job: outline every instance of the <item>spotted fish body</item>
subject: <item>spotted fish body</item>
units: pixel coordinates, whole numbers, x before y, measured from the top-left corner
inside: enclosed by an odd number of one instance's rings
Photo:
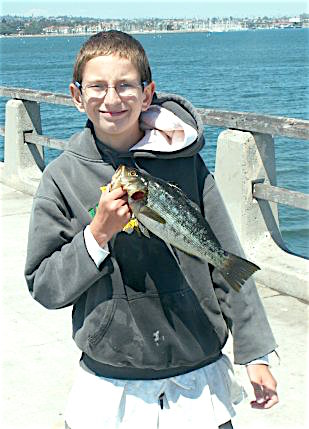
[[[114,175],[112,181],[112,189],[121,186],[128,192],[128,203],[134,215],[138,220],[140,228],[147,236],[147,229],[167,243],[187,253],[198,257],[210,263],[218,269],[226,280],[237,292],[244,283],[259,267],[244,259],[225,251],[221,246],[204,217],[202,215],[198,206],[189,199],[183,191],[176,186],[132,168],[120,166]]]
[[[160,180],[156,179],[156,181],[149,180],[148,185],[148,190],[147,207],[160,215],[165,221],[165,223],[157,222],[141,212],[136,216],[142,224],[153,233],[174,246],[190,254],[206,259],[215,266],[221,264],[224,258],[224,251],[220,246],[218,241],[212,232],[209,228],[207,223],[196,206],[177,187]]]

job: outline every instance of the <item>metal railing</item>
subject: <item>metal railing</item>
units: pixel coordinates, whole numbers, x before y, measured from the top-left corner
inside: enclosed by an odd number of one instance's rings
[[[239,130],[305,140],[309,140],[309,121],[307,120],[243,112],[226,111],[211,109],[206,109],[198,108],[197,110],[201,116],[204,125],[220,127]],[[309,196],[303,193],[289,190],[262,183],[253,183],[252,190],[252,196],[256,199],[271,201],[282,204],[307,210],[309,210]],[[0,96],[14,99],[30,101],[38,103],[47,103],[73,107],[73,103],[70,95],[52,93],[28,89],[8,87],[0,86]],[[28,145],[35,160],[41,170],[44,168],[44,160],[39,158],[36,145],[62,150],[66,149],[67,141],[52,138],[32,132],[26,132],[24,135],[24,142]],[[0,134],[5,136],[5,127],[0,127]]]

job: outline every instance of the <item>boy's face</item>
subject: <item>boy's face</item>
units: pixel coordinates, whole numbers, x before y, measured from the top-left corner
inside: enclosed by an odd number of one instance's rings
[[[143,133],[139,127],[139,117],[141,112],[146,110],[151,103],[154,90],[154,83],[149,84],[143,91],[141,85],[141,79],[138,71],[129,59],[121,58],[117,55],[110,55],[95,57],[87,62],[84,69],[81,93],[72,83],[70,86],[71,93],[76,106],[81,112],[85,112],[90,120],[92,121],[97,138],[114,149],[122,151],[127,150],[135,144],[143,137]],[[133,89],[129,95],[118,94],[116,88],[121,84],[129,84]],[[93,93],[92,89],[88,89],[94,86],[108,86],[106,94],[97,96]]]

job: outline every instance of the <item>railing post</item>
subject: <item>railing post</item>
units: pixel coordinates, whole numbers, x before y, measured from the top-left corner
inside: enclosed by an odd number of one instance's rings
[[[1,169],[1,182],[21,191],[30,194],[34,194],[37,188],[41,175],[41,173],[34,160],[24,140],[24,133],[33,131],[41,135],[41,125],[40,108],[38,103],[31,101],[13,100],[9,100],[6,105],[5,132],[4,164]],[[43,150],[40,146],[38,149],[43,156]]]
[[[274,143],[270,135],[257,133],[253,133],[236,130],[227,130],[222,132],[219,136],[217,144],[216,163],[216,170],[215,174],[216,180],[231,216],[236,230],[240,238],[241,242],[254,245],[257,238],[260,239],[261,235],[270,234],[277,244],[284,247],[279,228],[277,205],[266,201],[262,211],[259,203],[252,196],[252,187],[254,182],[262,182],[276,186],[276,173]]]
[[[270,135],[258,133],[253,133],[236,130],[226,130],[219,135],[217,146],[215,176],[218,186],[234,225],[246,255],[262,269],[255,274],[256,281],[261,284],[309,301],[307,277],[308,273],[307,261],[288,253],[281,236],[279,228],[277,204],[267,201],[258,201],[252,197],[252,183],[261,182],[276,186],[276,173],[274,143]]]

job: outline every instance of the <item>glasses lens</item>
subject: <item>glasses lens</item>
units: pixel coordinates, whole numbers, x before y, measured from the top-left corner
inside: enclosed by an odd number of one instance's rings
[[[118,84],[115,88],[119,96],[123,96],[123,97],[136,95],[140,86],[141,85],[134,83],[136,84],[125,82]]]
[[[85,93],[87,97],[92,98],[100,98],[105,96],[107,91],[107,85],[97,84],[95,85],[90,85],[85,87],[84,90]]]

